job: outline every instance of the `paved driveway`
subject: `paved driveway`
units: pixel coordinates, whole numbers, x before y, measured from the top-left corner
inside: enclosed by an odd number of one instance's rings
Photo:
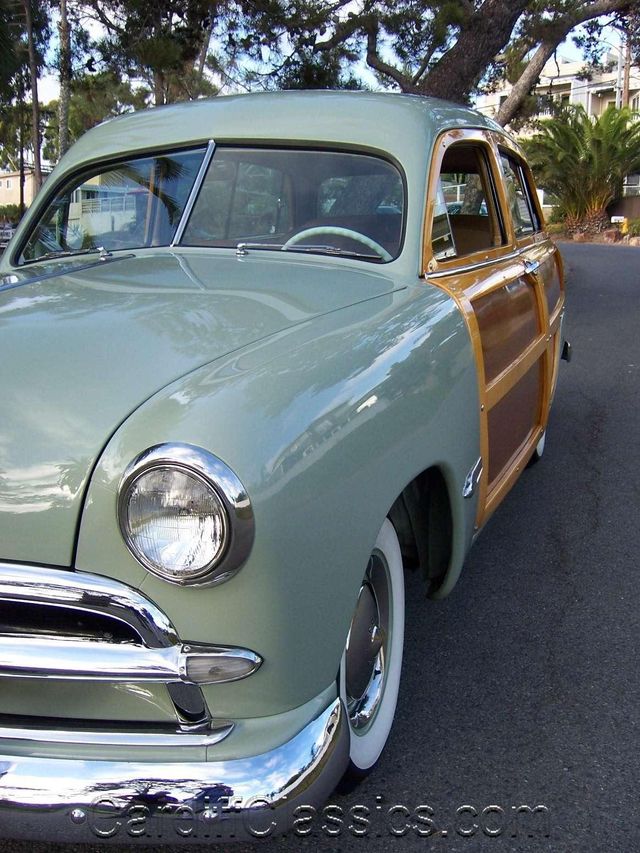
[[[396,726],[378,770],[352,794],[332,797],[333,808],[311,825],[313,837],[264,842],[256,848],[268,851],[362,850],[377,851],[433,850],[472,853],[516,851],[590,853],[640,851],[639,760],[640,687],[640,549],[638,542],[640,498],[640,250],[609,246],[563,245],[569,281],[567,333],[574,346],[574,360],[562,369],[543,462],[528,470],[489,524],[469,556],[463,578],[450,599],[440,603],[424,602],[417,580],[409,581],[407,650]],[[63,846],[18,844],[1,846],[6,853],[48,853]],[[67,847],[81,853],[108,847]],[[353,834],[366,829],[367,841]]]

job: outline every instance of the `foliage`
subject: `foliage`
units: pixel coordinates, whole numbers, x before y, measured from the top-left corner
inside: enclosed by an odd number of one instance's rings
[[[241,51],[266,73],[271,73],[277,85],[293,64],[314,55],[340,61],[344,71],[355,61],[366,62],[381,84],[410,93],[427,94],[465,102],[481,87],[496,85],[498,80],[518,81],[529,70],[533,56],[543,64],[556,48],[578,25],[591,22],[591,33],[598,34],[607,22],[640,9],[639,0],[475,0],[361,0],[357,3],[342,0],[237,0],[228,14],[228,48]],[[526,86],[515,93],[504,115],[510,121],[526,103],[539,75],[537,65],[527,77]],[[270,52],[265,61],[265,46]]]
[[[69,107],[69,138],[71,143],[75,141],[84,133],[97,124],[107,119],[135,109],[145,108],[148,91],[142,89],[134,90],[129,82],[121,82],[113,72],[106,71],[95,74],[83,74],[74,78],[71,85],[71,95]],[[45,135],[44,156],[51,161],[57,160],[58,128],[58,119],[57,102],[52,102],[47,106],[48,120]]]
[[[586,228],[599,230],[607,224],[606,207],[620,194],[624,176],[640,169],[640,122],[630,110],[610,107],[596,120],[592,120],[582,107],[569,107],[562,115],[540,123],[540,128],[534,137],[523,143],[539,185],[557,197],[568,228]]]
[[[629,236],[636,237],[640,236],[640,219],[633,219],[628,221],[628,232]]]
[[[105,37],[96,45],[111,72],[145,80],[156,105],[214,94],[217,90],[203,74],[208,46],[216,19],[216,4],[210,0],[155,0],[151,3],[146,0],[85,0],[84,4],[93,18],[104,27]]]
[[[20,220],[20,213],[19,206],[15,204],[8,204],[6,205],[0,205],[0,222],[9,222],[15,224]]]

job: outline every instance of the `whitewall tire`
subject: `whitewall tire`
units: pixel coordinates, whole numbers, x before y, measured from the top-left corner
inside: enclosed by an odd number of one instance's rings
[[[350,737],[350,764],[345,777],[347,784],[369,772],[378,760],[388,738],[394,718],[399,688],[403,652],[405,607],[403,569],[399,541],[390,519],[385,519],[376,540],[364,575],[341,663],[339,676],[340,694],[346,710]]]

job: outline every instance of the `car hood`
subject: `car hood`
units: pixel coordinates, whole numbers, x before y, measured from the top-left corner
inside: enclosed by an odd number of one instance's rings
[[[3,397],[0,424],[0,559],[71,565],[77,526],[87,483],[103,447],[120,424],[143,402],[171,382],[209,362],[340,308],[393,291],[393,281],[380,271],[345,263],[258,253],[237,259],[232,254],[195,252],[144,254],[62,268],[53,264],[34,265],[4,279],[0,287],[0,389]]]

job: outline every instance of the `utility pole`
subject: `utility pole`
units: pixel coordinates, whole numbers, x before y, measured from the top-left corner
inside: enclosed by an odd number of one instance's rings
[[[630,98],[630,82],[631,60],[631,41],[628,33],[626,33],[625,46],[625,54],[622,93],[622,107],[628,107]]]
[[[19,187],[20,192],[19,211],[20,221],[24,215],[25,207],[25,200],[24,196],[25,184],[24,144],[23,133],[23,128],[24,124],[23,117],[23,105],[21,101],[19,108]]]
[[[615,92],[615,106],[617,110],[621,107],[623,98],[622,93],[623,86],[622,81],[623,77],[622,40],[621,38],[620,44],[617,45],[617,74]]]

